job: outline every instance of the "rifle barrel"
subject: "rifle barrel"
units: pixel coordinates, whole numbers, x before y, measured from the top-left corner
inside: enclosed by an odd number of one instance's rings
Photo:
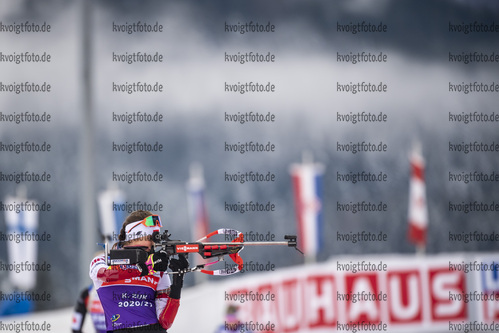
[[[288,246],[289,244],[288,242],[284,241],[280,242],[210,242],[202,243],[200,244],[207,245],[238,245],[249,246],[268,245],[284,245]]]

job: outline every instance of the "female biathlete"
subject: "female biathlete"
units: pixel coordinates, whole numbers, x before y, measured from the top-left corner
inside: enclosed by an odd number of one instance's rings
[[[108,266],[104,255],[95,257],[91,262],[89,275],[92,279],[105,313],[106,328],[108,332],[139,333],[165,332],[173,323],[179,306],[179,302],[183,280],[183,274],[173,274],[172,284],[166,272],[168,267],[173,271],[180,271],[188,267],[188,262],[184,256],[179,256],[179,259],[170,258],[163,252],[154,253],[153,232],[159,232],[161,225],[160,217],[148,211],[139,210],[131,213],[125,220],[120,231],[119,240],[113,247],[120,249],[140,249],[149,253],[148,258],[145,262],[132,265],[120,265]]]

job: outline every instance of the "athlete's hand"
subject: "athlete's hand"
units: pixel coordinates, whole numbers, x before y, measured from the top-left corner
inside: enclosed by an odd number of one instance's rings
[[[189,268],[189,263],[187,259],[184,254],[179,254],[179,258],[177,259],[174,258],[170,259],[170,263],[169,267],[172,271],[177,273],[172,275],[173,281],[170,290],[170,298],[180,299],[181,291],[182,286],[183,288],[183,283],[184,271]]]
[[[168,263],[169,259],[168,255],[163,251],[159,251],[161,252],[154,253],[149,256],[145,263],[139,263],[138,265],[142,271],[141,276],[153,274],[158,271],[166,271],[168,267]]]
[[[172,271],[173,272],[178,272],[181,274],[173,274],[176,275],[183,275],[184,269],[185,271],[188,267],[189,269],[189,263],[184,254],[179,254],[179,258],[178,259],[172,258],[170,261],[169,267]]]

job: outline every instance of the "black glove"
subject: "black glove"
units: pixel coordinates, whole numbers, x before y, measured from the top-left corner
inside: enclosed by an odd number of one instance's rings
[[[172,274],[172,280],[173,278],[172,284],[170,290],[170,298],[180,299],[181,289],[183,286],[183,281],[184,273],[180,273],[176,274]],[[172,258],[170,261],[169,268],[174,272],[184,271],[184,270],[189,268],[189,263],[184,254],[179,254],[179,259]]]
[[[137,264],[141,272],[141,276],[153,274],[157,271],[166,271],[168,267],[168,263],[169,259],[168,255],[163,251],[159,251],[161,252],[154,253],[149,256],[145,263],[139,263]]]

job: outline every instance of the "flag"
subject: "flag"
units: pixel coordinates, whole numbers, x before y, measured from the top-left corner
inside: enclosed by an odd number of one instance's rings
[[[297,220],[298,248],[300,248],[308,258],[314,258],[320,250],[322,246],[322,241],[321,237],[323,226],[323,198],[322,193],[324,168],[321,164],[313,163],[304,163],[300,164],[295,164],[291,166],[291,172],[292,184],[294,192],[294,201]]]
[[[37,263],[37,243],[34,239],[38,229],[38,211],[34,210],[27,210],[21,209],[19,210],[6,210],[5,214],[7,229],[7,234],[11,234],[13,239],[19,237],[25,241],[11,241],[7,242],[7,246],[9,255],[9,260],[11,264],[30,263]],[[25,270],[18,272],[12,269],[9,273],[12,285],[20,290],[28,291],[34,289],[36,285],[36,270]],[[24,199],[21,197],[6,197],[6,207],[10,206],[14,207],[20,203],[29,202],[35,205],[37,201]]]
[[[127,214],[125,204],[125,196],[123,192],[117,189],[109,189],[100,193],[98,199],[99,209],[101,224],[101,232],[102,236],[105,240],[117,242],[119,234],[122,224],[125,219]]]
[[[420,247],[424,247],[426,244],[426,234],[428,222],[428,216],[425,190],[424,169],[424,160],[421,154],[418,150],[414,150],[410,157],[411,173],[409,199],[409,208],[408,215],[409,229],[408,236],[409,240]]]
[[[209,222],[205,199],[205,186],[203,174],[201,166],[196,164],[191,167],[190,178],[187,183],[187,191],[189,215],[191,223],[191,232],[194,240],[198,240],[209,233]]]

